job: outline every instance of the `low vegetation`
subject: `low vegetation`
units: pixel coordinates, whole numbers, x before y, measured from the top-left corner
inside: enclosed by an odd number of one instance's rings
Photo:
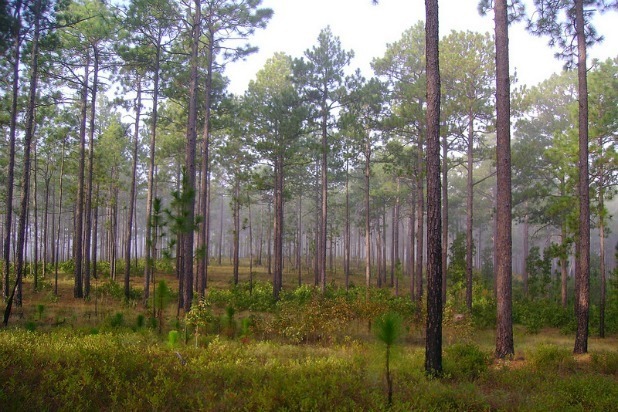
[[[450,299],[445,311],[444,336],[444,377],[438,380],[424,376],[424,312],[406,296],[394,296],[390,290],[353,287],[347,291],[331,286],[325,293],[308,286],[286,286],[279,301],[272,300],[272,288],[262,273],[250,284],[226,285],[226,268],[220,267],[223,277],[214,277],[207,298],[194,304],[191,312],[185,316],[176,309],[174,278],[158,275],[154,306],[144,307],[138,286],[127,301],[110,280],[99,280],[92,298],[86,301],[72,299],[70,277],[60,279],[58,298],[47,285],[33,293],[25,283],[25,305],[14,312],[9,328],[0,329],[0,404],[3,410],[388,410],[612,410],[618,395],[618,340],[615,335],[604,339],[591,338],[589,356],[572,355],[573,337],[570,318],[559,310],[523,300],[515,305],[516,356],[510,360],[495,362],[491,300],[481,288],[475,292],[475,310],[470,314],[458,312],[457,299]]]

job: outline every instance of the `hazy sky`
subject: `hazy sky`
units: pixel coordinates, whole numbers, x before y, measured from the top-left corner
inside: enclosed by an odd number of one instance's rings
[[[344,50],[354,50],[355,56],[350,66],[350,73],[359,67],[365,76],[371,76],[370,62],[375,58],[383,56],[387,44],[399,40],[404,31],[420,20],[424,20],[424,2],[420,0],[380,0],[378,6],[373,6],[371,0],[263,0],[263,6],[274,9],[274,15],[266,29],[258,31],[249,41],[252,45],[258,46],[260,50],[245,61],[229,65],[225,75],[231,79],[230,91],[242,95],[250,80],[255,79],[255,74],[275,52],[284,52],[294,57],[302,57],[305,50],[315,47],[320,29],[330,26],[334,35],[340,37]],[[547,46],[548,37],[534,37],[526,32],[524,23],[515,23],[510,30],[510,50],[511,72],[516,69],[520,83],[535,84],[561,70],[563,63],[554,58],[554,51]],[[480,16],[477,11],[478,0],[440,0],[440,37],[444,36],[452,30],[462,31],[467,30],[493,33],[493,15]],[[605,36],[604,42],[591,48],[588,56],[604,59],[618,56],[618,13],[612,12],[596,17],[594,21],[599,33]],[[529,13],[533,7],[528,6]]]

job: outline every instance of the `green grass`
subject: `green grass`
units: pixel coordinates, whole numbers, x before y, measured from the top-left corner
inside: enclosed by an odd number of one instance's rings
[[[288,288],[279,302],[273,302],[263,273],[250,293],[246,283],[233,288],[225,281],[226,271],[214,279],[211,295],[187,318],[178,315],[173,301],[165,308],[162,332],[151,309],[134,300],[125,301],[107,281],[98,283],[102,292],[87,301],[73,299],[71,277],[61,279],[60,297],[51,299],[49,291],[27,292],[24,306],[14,312],[9,328],[0,329],[0,410],[75,410],[275,410],[312,411],[319,410],[466,411],[507,410],[539,411],[554,410],[615,411],[618,397],[618,338],[589,338],[590,355],[572,356],[573,336],[558,328],[542,327],[531,334],[529,325],[515,325],[515,358],[506,362],[493,360],[495,336],[493,329],[475,326],[472,318],[454,321],[452,309],[446,308],[444,328],[444,379],[428,379],[424,373],[423,319],[406,297],[393,297],[388,290],[372,290],[367,301],[362,287],[348,292],[329,287],[326,296],[308,285],[298,289]],[[375,320],[380,314],[396,312],[402,321],[402,338],[393,343],[390,361],[393,394],[392,405],[388,408],[388,387],[384,372],[385,346],[375,337]],[[173,277],[167,277],[172,296],[177,296]],[[136,287],[142,282],[138,277],[132,281]]]

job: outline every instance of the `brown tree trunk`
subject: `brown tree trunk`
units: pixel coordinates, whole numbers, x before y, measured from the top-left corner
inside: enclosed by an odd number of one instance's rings
[[[209,257],[210,206],[210,156],[209,152],[210,130],[211,104],[214,47],[214,33],[212,27],[208,27],[207,66],[205,93],[205,115],[202,148],[201,195],[201,209],[203,220],[200,229],[198,241],[202,254],[198,262],[198,292],[200,297],[204,298],[207,284]],[[236,270],[235,277],[235,281],[238,281],[238,274]]]
[[[507,0],[495,0],[494,6],[495,20],[496,70],[497,148],[497,195],[496,218],[497,235],[495,243],[496,259],[497,322],[496,345],[496,358],[512,357],[514,353],[512,318],[512,242],[511,227],[512,223],[511,214],[511,164],[510,141],[510,99],[508,19]]]
[[[441,223],[440,138],[440,83],[439,60],[438,0],[426,0],[426,57],[427,89],[427,154],[426,158],[427,170],[427,304],[425,370],[429,376],[438,376],[442,374],[442,252],[441,238],[442,234]]]
[[[474,123],[473,113],[468,114],[467,164],[467,185],[466,208],[466,247],[465,268],[466,290],[466,305],[468,312],[472,311],[473,274],[473,223],[473,172],[473,167]]]
[[[443,305],[446,304],[447,294],[447,278],[448,256],[448,233],[449,235],[448,226],[449,222],[448,203],[448,143],[446,135],[442,140],[442,218],[442,299]]]
[[[21,10],[22,2],[18,0],[15,5],[15,23],[12,29],[12,35],[14,40],[13,49],[13,59],[11,116],[9,130],[9,156],[7,168],[6,211],[4,230],[3,258],[4,262],[3,296],[6,300],[9,296],[10,290],[10,265],[12,225],[14,182],[15,156],[15,150],[18,112],[19,83],[19,79],[21,40]]]
[[[194,0],[195,7],[192,34],[191,68],[190,83],[186,150],[185,155],[185,178],[183,184],[183,192],[186,197],[186,201],[184,214],[186,219],[186,233],[182,234],[183,272],[182,304],[185,313],[189,312],[193,298],[193,254],[194,238],[193,229],[195,218],[195,193],[196,167],[195,162],[196,156],[198,85],[198,63],[199,43],[201,32],[201,0]]]
[[[136,192],[136,186],[139,139],[139,132],[141,109],[141,97],[142,91],[141,76],[137,76],[136,80],[137,84],[137,93],[135,107],[136,114],[135,117],[133,150],[132,154],[133,160],[131,175],[131,184],[129,198],[129,210],[127,216],[125,252],[124,285],[124,290],[125,296],[128,300],[130,296],[130,276],[131,254],[131,246],[133,218],[135,212]]]
[[[576,255],[577,259],[575,277],[575,312],[577,324],[577,328],[574,349],[574,353],[579,354],[587,353],[589,326],[590,273],[590,220],[589,181],[588,148],[588,97],[586,59],[586,42],[584,8],[584,0],[575,0],[575,25],[578,49],[578,112],[579,134],[579,182],[578,186],[579,204],[579,232],[576,245]]]
[[[81,113],[79,137],[79,158],[77,182],[77,195],[75,209],[75,222],[73,252],[75,265],[74,280],[74,298],[84,298],[83,287],[83,231],[84,227],[85,169],[85,156],[87,109],[88,85],[90,61],[90,52],[86,53],[86,63],[84,69],[84,78],[82,86],[81,105]]]
[[[146,239],[144,251],[145,260],[144,277],[144,305],[146,307],[150,293],[150,285],[153,274],[154,259],[156,259],[155,252],[155,240],[153,237],[152,219],[155,187],[154,184],[155,162],[156,146],[156,135],[158,120],[158,103],[160,74],[161,38],[159,33],[156,49],[155,64],[153,75],[153,94],[151,124],[149,149],[148,166],[146,214],[147,222],[145,235]]]
[[[89,135],[88,173],[87,188],[84,209],[85,218],[84,231],[84,297],[89,297],[90,291],[91,263],[91,258],[90,254],[91,250],[92,228],[92,194],[94,159],[94,141],[96,110],[96,103],[98,87],[99,53],[97,46],[93,46],[93,55],[94,59],[93,66],[93,77],[91,103],[90,110]]]

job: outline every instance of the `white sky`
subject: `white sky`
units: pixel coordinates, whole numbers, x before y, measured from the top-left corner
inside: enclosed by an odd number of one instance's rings
[[[400,39],[403,32],[425,17],[424,1],[420,0],[380,0],[378,6],[373,6],[371,0],[264,0],[262,6],[272,8],[275,13],[266,29],[258,31],[248,42],[260,48],[259,52],[240,62],[228,65],[225,75],[230,79],[230,91],[236,94],[242,94],[256,73],[275,52],[284,52],[294,57],[302,57],[305,50],[315,47],[320,30],[329,25],[334,35],[340,37],[344,50],[354,50],[355,56],[350,66],[350,73],[359,67],[365,76],[371,76],[370,62],[375,58],[383,56],[387,43],[392,43]],[[519,22],[510,27],[510,54],[511,72],[516,69],[519,82],[531,85],[536,84],[562,69],[563,63],[554,57],[554,51],[547,46],[548,37],[535,37],[525,31],[524,23]],[[483,17],[477,13],[478,0],[440,0],[440,37],[444,36],[452,30],[462,31],[467,30],[493,33],[493,18],[491,13]],[[618,56],[618,13],[610,12],[595,18],[594,25],[605,38],[604,42],[589,49],[589,57],[604,59]],[[528,13],[533,8],[528,4]]]

